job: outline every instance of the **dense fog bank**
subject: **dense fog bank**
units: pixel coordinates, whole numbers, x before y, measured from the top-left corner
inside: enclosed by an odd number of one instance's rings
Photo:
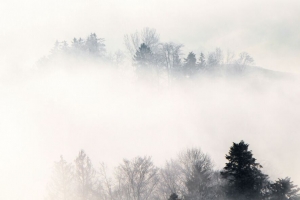
[[[103,66],[86,65],[75,69],[55,66],[50,70],[35,70],[17,75],[9,75],[15,78],[1,83],[1,133],[2,175],[6,181],[0,184],[6,189],[1,195],[5,199],[29,199],[41,198],[44,194],[46,184],[50,177],[53,161],[57,161],[61,154],[70,163],[74,158],[74,153],[83,148],[96,166],[101,160],[112,168],[126,158],[130,159],[136,156],[151,155],[156,166],[163,166],[165,161],[176,156],[179,151],[188,147],[199,147],[211,156],[217,170],[224,167],[225,155],[230,145],[243,139],[250,144],[255,156],[264,167],[263,171],[269,174],[271,178],[290,176],[298,184],[300,179],[297,171],[299,146],[297,141],[299,126],[299,81],[295,78],[270,78],[263,76],[201,76],[192,80],[175,80],[169,85],[157,85],[156,82],[146,83],[136,79],[134,73],[129,70],[125,73],[122,71]],[[18,192],[12,192],[17,188]]]

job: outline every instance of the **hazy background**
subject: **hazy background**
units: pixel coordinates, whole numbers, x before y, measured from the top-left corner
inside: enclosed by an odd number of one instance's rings
[[[189,0],[179,1],[151,0],[78,0],[74,1],[68,0],[61,1],[57,0],[44,0],[12,1],[2,0],[0,10],[1,15],[0,20],[0,35],[2,39],[0,43],[1,63],[17,66],[24,65],[29,66],[36,60],[48,53],[56,40],[64,40],[69,41],[74,37],[85,37],[95,31],[99,37],[105,38],[108,50],[115,51],[123,46],[123,35],[147,27],[156,28],[163,41],[169,40],[185,44],[185,52],[195,51],[195,53],[211,51],[218,46],[224,50],[228,49],[235,52],[245,51],[254,57],[257,64],[266,68],[299,73],[300,35],[300,11],[300,2],[296,0],[285,1],[281,0],[266,1],[254,0],[250,1],[226,0],[205,0],[201,1]]]
[[[14,1],[1,1],[0,14],[0,64],[1,70],[0,95],[0,199],[42,199],[46,183],[49,177],[53,163],[62,153],[68,161],[72,162],[80,149],[84,149],[91,158],[95,168],[101,160],[114,167],[124,158],[131,158],[138,155],[152,155],[155,163],[160,166],[168,159],[175,156],[183,148],[195,146],[200,147],[212,157],[216,164],[216,168],[223,168],[225,161],[224,156],[233,142],[238,142],[242,139],[249,143],[254,155],[272,178],[290,176],[296,184],[300,184],[299,165],[300,96],[299,80],[273,80],[260,78],[234,79],[203,79],[191,85],[185,84],[158,91],[143,85],[138,86],[131,78],[114,71],[88,67],[83,70],[69,70],[57,68],[49,71],[34,70],[34,63],[43,56],[48,54],[57,39],[69,41],[74,37],[86,37],[91,31],[106,39],[107,52],[123,48],[123,35],[147,27],[156,28],[163,41],[172,41],[184,44],[185,53],[193,51],[199,55],[200,51],[209,52],[216,47],[237,52],[246,51],[254,58],[257,65],[273,70],[299,73],[300,37],[300,20],[300,1],[220,1],[216,0],[204,1],[146,1],[142,0],[116,1],[101,0],[75,1],[42,0]]]

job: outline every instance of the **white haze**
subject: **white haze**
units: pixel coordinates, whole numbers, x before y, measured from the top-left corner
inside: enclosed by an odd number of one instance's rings
[[[226,154],[233,142],[243,140],[250,145],[255,157],[264,167],[264,172],[270,175],[272,179],[290,176],[296,184],[300,184],[300,175],[298,171],[300,164],[299,156],[300,104],[300,94],[299,81],[291,77],[274,79],[262,76],[224,77],[203,77],[199,80],[173,83],[170,87],[157,87],[157,84],[144,85],[136,81],[131,73],[123,73],[128,71],[112,70],[107,66],[91,66],[87,64],[73,69],[56,66],[47,69],[24,71],[17,74],[13,73],[4,75],[0,87],[1,98],[0,103],[0,131],[1,135],[0,146],[1,157],[0,174],[0,199],[8,200],[21,199],[41,200],[45,194],[46,184],[50,177],[53,164],[62,154],[68,162],[73,162],[80,149],[84,149],[97,169],[101,160],[112,169],[125,158],[132,158],[136,156],[150,155],[157,166],[162,166],[167,159],[174,158],[180,150],[190,147],[199,147],[211,156],[218,170],[224,167]]]
[[[2,0],[0,8],[1,15],[0,20],[0,61],[1,69],[14,67],[29,68],[35,61],[49,52],[56,40],[63,41],[69,41],[75,37],[85,37],[94,31],[100,38],[105,38],[108,50],[112,52],[123,48],[123,36],[146,27],[156,28],[163,41],[167,42],[171,41],[184,44],[185,54],[193,50],[198,56],[200,51],[207,53],[217,47],[224,50],[228,49],[237,53],[245,51],[254,57],[257,64],[269,69],[299,73],[300,37],[300,0],[250,0],[203,0],[199,1],[193,0],[109,0],[29,0],[25,1],[9,0]]]
[[[171,88],[139,85],[129,73],[103,70],[106,66],[91,66],[87,63],[77,69],[67,70],[58,65],[53,69],[38,70],[33,68],[35,62],[43,56],[48,55],[56,40],[69,42],[74,37],[85,37],[94,31],[100,38],[105,38],[108,52],[124,49],[123,36],[146,27],[156,28],[163,42],[171,41],[184,44],[184,54],[193,51],[199,56],[200,51],[206,53],[218,47],[226,51],[228,49],[238,53],[245,51],[253,56],[257,65],[274,70],[299,73],[300,48],[300,0],[251,1],[225,0],[182,1],[154,0],[64,0],[30,0],[24,1],[2,0],[0,8],[0,186],[0,200],[34,200],[43,199],[47,181],[50,177],[53,162],[58,160],[62,154],[68,162],[73,162],[79,150],[84,149],[97,169],[99,161],[103,161],[111,167],[115,166],[125,158],[131,158],[138,155],[150,155],[158,166],[162,166],[165,160],[175,156],[181,150],[187,147],[200,147],[212,157],[218,170],[224,166],[225,156],[233,142],[238,142],[243,139],[248,143],[258,161],[263,164],[265,172],[273,178],[289,176],[296,184],[300,185],[299,165],[300,95],[299,80],[288,78],[281,80],[258,77],[228,78],[203,78],[195,82],[174,84]]]

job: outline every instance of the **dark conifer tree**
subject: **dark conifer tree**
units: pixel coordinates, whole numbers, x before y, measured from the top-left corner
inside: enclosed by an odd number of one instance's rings
[[[257,163],[255,158],[253,158],[252,152],[248,150],[248,144],[244,143],[244,140],[239,143],[233,143],[233,146],[230,148],[229,155],[225,155],[228,162],[221,173],[221,176],[228,181],[226,190],[226,194],[228,198],[237,199],[243,199],[256,200],[263,199],[263,191],[265,184],[266,186],[268,176],[262,173],[260,169],[262,166],[258,163]]]
[[[187,57],[187,58],[184,59],[184,64],[183,69],[185,76],[189,77],[196,73],[197,69],[197,66],[196,61],[197,61],[196,56],[193,52],[190,52]]]
[[[134,56],[133,61],[134,59],[134,64],[136,67],[136,72],[139,78],[142,79],[149,79],[153,75],[153,71],[154,67],[153,68],[154,62],[154,58],[153,54],[151,50],[147,45],[143,43],[139,48],[139,49]]]
[[[298,200],[300,199],[300,195],[298,193],[300,189],[295,185],[293,183],[290,179],[291,178],[286,177],[285,179],[278,179],[275,183],[271,184],[271,200]]]
[[[139,49],[134,56],[134,61],[137,66],[142,67],[147,67],[152,64],[153,55],[151,49],[147,45],[143,43],[139,48]]]

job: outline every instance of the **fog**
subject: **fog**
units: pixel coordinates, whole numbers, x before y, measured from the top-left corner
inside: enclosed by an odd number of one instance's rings
[[[197,54],[201,51],[207,52],[217,47],[227,50],[228,49],[237,52],[245,51],[250,53],[259,65],[269,69],[299,73],[299,24],[300,16],[299,12],[300,2],[296,0],[282,1],[284,0],[266,1],[257,0],[251,1],[225,0],[204,0],[200,2],[192,0],[185,1],[177,0],[171,3],[167,0],[142,1],[136,0],[123,1],[119,0],[91,0],[87,1],[79,0],[75,2],[70,0],[61,1],[57,0],[30,0],[26,1],[3,0],[0,9],[3,17],[0,18],[1,28],[0,35],[2,39],[0,43],[0,49],[1,55],[0,64],[9,68],[19,66],[28,68],[38,59],[47,54],[56,40],[63,41],[68,41],[74,37],[84,37],[92,32],[96,32],[101,38],[105,38],[109,51],[115,51],[122,47],[123,35],[147,27],[156,28],[164,41],[172,41],[184,44],[186,53],[194,50]]]
[[[18,74],[11,74],[9,78],[1,82],[1,159],[1,199],[40,199],[45,196],[46,185],[50,178],[54,161],[58,161],[61,154],[69,162],[73,162],[79,150],[84,149],[91,159],[96,169],[102,160],[113,170],[124,158],[132,158],[136,156],[151,155],[156,166],[163,166],[165,161],[176,156],[180,150],[190,147],[199,147],[211,156],[217,169],[223,169],[226,155],[232,143],[244,140],[249,143],[255,157],[264,167],[263,171],[270,175],[272,179],[289,176],[297,183],[300,184],[299,165],[299,154],[298,135],[300,115],[299,98],[300,92],[298,79],[294,76],[286,76],[271,78],[264,75],[224,76],[203,76],[199,79],[186,81],[175,81],[166,87],[138,82],[129,68],[127,73],[104,66],[95,66],[88,63],[84,66],[78,66],[71,69],[63,66],[57,66],[47,69],[26,71]]]
[[[105,162],[112,171],[125,158],[147,155],[151,156],[156,166],[162,167],[166,160],[176,157],[181,150],[192,147],[199,147],[210,155],[215,164],[215,169],[222,169],[226,162],[225,157],[232,143],[243,140],[249,144],[256,160],[264,166],[263,171],[273,180],[290,176],[295,184],[300,185],[299,160],[300,101],[299,58],[300,48],[299,23],[299,1],[240,1],[234,0],[222,1],[218,0],[208,1],[147,1],[136,0],[124,1],[93,0],[87,1],[30,0],[22,2],[5,0],[1,2],[0,61],[0,200],[32,200],[43,199],[46,195],[47,184],[51,178],[53,164],[62,154],[68,162],[73,162],[79,151],[83,149],[91,159],[94,167],[98,168],[100,162]],[[109,54],[120,49],[126,53],[123,37],[145,27],[155,27],[162,41],[184,45],[182,59],[191,51],[197,53],[197,60],[200,52],[208,53],[219,47],[226,51],[242,52],[247,51],[255,60],[255,65],[271,71],[265,71],[261,68],[250,70],[246,74],[228,75],[204,75],[192,80],[173,80],[169,85],[165,79],[159,84],[155,82],[148,83],[137,80],[130,57],[121,69],[112,68],[109,64],[86,62],[71,64],[67,61],[42,67],[36,63],[44,56],[48,56],[56,40],[69,42],[74,37],[84,37],[95,31],[99,37],[105,39],[106,53]]]

